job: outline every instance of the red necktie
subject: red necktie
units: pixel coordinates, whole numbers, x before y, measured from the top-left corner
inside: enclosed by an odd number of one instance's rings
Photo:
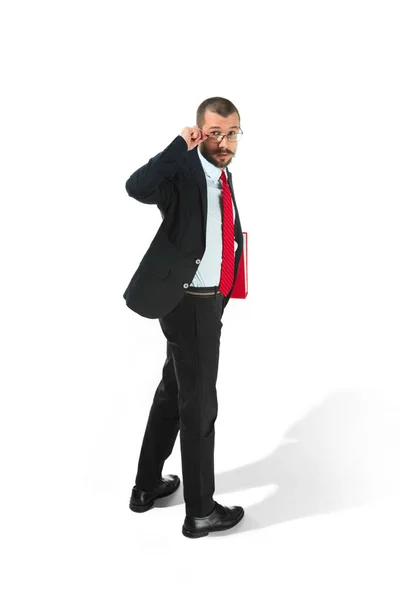
[[[232,200],[228,182],[227,181],[224,171],[222,171],[220,179],[222,179],[222,231],[223,237],[221,274],[220,278],[219,289],[224,296],[228,295],[233,285],[235,260],[234,245],[234,228],[233,217]]]

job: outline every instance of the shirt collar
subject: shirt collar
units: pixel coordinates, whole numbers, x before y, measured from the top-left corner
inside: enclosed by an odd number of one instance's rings
[[[197,146],[197,152],[204,170],[207,175],[212,179],[214,183],[218,183],[220,179],[222,170],[225,172],[226,177],[228,181],[228,175],[226,167],[223,169],[217,167],[211,163],[204,157],[200,151],[199,146]]]

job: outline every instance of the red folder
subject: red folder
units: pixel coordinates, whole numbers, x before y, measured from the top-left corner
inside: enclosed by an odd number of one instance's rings
[[[247,295],[248,291],[248,247],[247,232],[243,232],[243,251],[239,263],[238,267],[238,271],[236,279],[230,298],[236,298],[245,299]]]

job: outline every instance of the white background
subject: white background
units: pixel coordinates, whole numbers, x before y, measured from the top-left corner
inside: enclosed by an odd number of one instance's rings
[[[2,376],[1,409],[3,597],[55,599],[206,598],[335,599],[398,598],[399,485],[400,365],[399,212],[399,22],[396,1],[289,1],[228,3],[40,1],[4,3],[1,13],[2,86],[1,103],[1,301]],[[243,230],[249,235],[249,292],[246,300],[230,300],[223,317],[218,384],[219,413],[216,425],[216,500],[225,505],[242,504],[247,514],[237,529],[191,541],[180,534],[185,513],[182,490],[144,515],[131,513],[128,504],[148,413],[165,358],[166,342],[157,320],[144,319],[126,307],[122,294],[162,220],[158,209],[127,197],[125,179],[174,140],[184,126],[194,126],[197,106],[211,95],[229,98],[239,109],[244,136],[230,167]],[[181,474],[179,438],[163,472]]]

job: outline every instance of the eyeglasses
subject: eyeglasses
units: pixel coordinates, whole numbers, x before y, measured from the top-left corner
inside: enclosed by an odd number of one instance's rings
[[[226,137],[228,142],[235,142],[239,141],[242,137],[243,136],[243,132],[242,131],[237,133],[235,132],[231,132],[228,134],[208,134],[204,132],[203,132],[209,139],[211,141],[220,143],[223,139],[225,137]]]

